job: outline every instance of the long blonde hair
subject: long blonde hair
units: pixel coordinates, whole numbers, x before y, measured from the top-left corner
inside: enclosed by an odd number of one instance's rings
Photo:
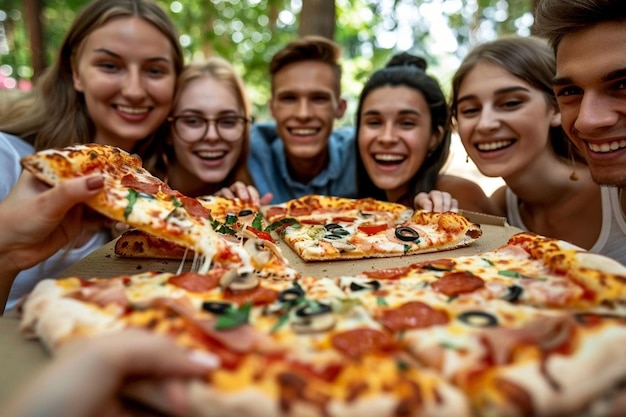
[[[38,81],[33,91],[11,100],[11,105],[4,104],[8,111],[0,113],[0,130],[16,135],[33,144],[37,150],[55,147],[62,147],[77,143],[87,143],[93,141],[95,126],[88,112],[83,96],[75,90],[72,75],[72,68],[77,52],[84,41],[91,33],[113,19],[124,17],[138,17],[150,23],[168,38],[172,46],[175,75],[179,75],[183,66],[183,56],[174,24],[163,10],[155,3],[149,0],[94,0],[84,7],[74,20],[59,50],[56,61]],[[154,142],[164,141],[167,134],[167,123],[165,122],[151,137],[139,142],[133,151],[148,160],[155,151]]]

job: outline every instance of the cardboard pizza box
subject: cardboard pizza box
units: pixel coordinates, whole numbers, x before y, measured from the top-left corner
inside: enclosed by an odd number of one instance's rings
[[[404,266],[428,260],[477,254],[498,248],[506,243],[511,235],[522,231],[507,224],[505,218],[474,212],[463,211],[462,213],[472,222],[480,224],[483,234],[477,241],[466,247],[458,249],[423,254],[384,258],[373,258],[358,260],[304,262],[284,241],[278,240],[277,244],[288,261],[290,265],[304,275],[311,276],[325,276],[334,277],[339,276],[354,275],[367,270]],[[162,272],[176,272],[180,265],[180,261],[174,260],[150,259],[137,259],[121,258],[115,255],[114,250],[115,244],[114,240],[71,266],[61,273],[61,277],[79,276],[87,278],[96,277],[107,277],[151,271]],[[187,262],[182,269],[188,271],[191,267],[191,262]]]

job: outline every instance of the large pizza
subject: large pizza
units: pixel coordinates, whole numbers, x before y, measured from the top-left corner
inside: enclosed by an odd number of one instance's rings
[[[27,334],[40,339],[52,352],[70,340],[138,327],[174,338],[177,343],[213,361],[214,369],[203,379],[190,382],[187,389],[194,416],[578,416],[620,415],[625,394],[626,360],[626,268],[613,260],[581,250],[565,242],[528,233],[514,234],[506,245],[479,255],[440,258],[387,269],[369,270],[353,276],[330,277],[306,276],[290,268],[278,248],[287,228],[307,224],[300,216],[260,216],[259,209],[211,198],[197,201],[206,214],[186,223],[187,207],[196,207],[196,203],[173,204],[177,223],[189,228],[210,229],[208,240],[201,245],[170,235],[187,229],[162,227],[155,234],[154,221],[147,226],[139,212],[121,218],[144,232],[193,251],[202,261],[189,272],[129,274],[113,278],[77,277],[41,281],[23,303],[21,328]],[[140,205],[112,178],[115,187],[90,205],[116,198],[134,206],[125,213],[153,206],[154,200]],[[127,394],[166,414],[173,411],[164,408],[147,380],[141,389],[128,389]],[[24,167],[49,165],[60,158],[75,159],[76,148],[34,155]],[[396,219],[384,223],[388,229],[406,226],[418,231],[421,240],[427,238],[428,227],[417,225],[413,213],[398,224]],[[341,220],[335,208],[322,227],[335,223],[356,235],[354,220]],[[184,197],[159,184],[155,199],[186,201]],[[156,185],[159,181],[140,170],[142,180]],[[151,199],[145,187],[139,185],[138,198]],[[97,171],[113,176],[110,161]],[[90,166],[108,149],[96,148]],[[125,186],[132,190],[136,182],[125,180]],[[80,168],[66,175],[83,175]]]

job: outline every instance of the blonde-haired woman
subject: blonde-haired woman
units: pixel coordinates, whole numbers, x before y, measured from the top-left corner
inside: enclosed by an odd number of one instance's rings
[[[201,63],[193,63],[186,66],[178,79],[172,114],[169,118],[171,129],[171,134],[164,152],[163,164],[157,169],[157,174],[166,179],[170,186],[189,196],[196,196],[218,194],[228,197],[238,197],[260,203],[259,196],[255,189],[248,185],[252,183],[246,164],[249,145],[249,131],[252,120],[250,106],[243,82],[230,62],[218,57],[212,57]],[[227,189],[232,186],[233,193]]]
[[[21,173],[20,158],[34,151],[54,147],[62,147],[77,143],[97,143],[115,146],[140,155],[149,169],[167,135],[167,119],[173,102],[176,79],[183,66],[183,58],[175,27],[165,12],[155,3],[149,0],[94,0],[86,5],[78,14],[66,35],[53,65],[40,79],[31,93],[6,96],[2,99],[0,118],[0,201],[4,200]],[[20,273],[14,282],[8,304],[9,309],[43,277],[54,277],[69,265],[106,243],[112,236],[107,229],[85,231],[76,241],[71,248],[59,251],[46,261]]]

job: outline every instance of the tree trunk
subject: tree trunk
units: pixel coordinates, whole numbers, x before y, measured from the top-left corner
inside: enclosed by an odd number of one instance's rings
[[[46,66],[45,49],[42,24],[41,20],[42,10],[42,0],[24,0],[23,4],[25,20],[31,51],[31,59],[33,71],[33,81],[37,79],[42,73]]]
[[[336,14],[334,0],[304,0],[302,3],[302,9],[300,15],[299,28],[298,32],[300,36],[311,35],[319,35],[330,39],[334,39],[334,35],[336,23]]]

